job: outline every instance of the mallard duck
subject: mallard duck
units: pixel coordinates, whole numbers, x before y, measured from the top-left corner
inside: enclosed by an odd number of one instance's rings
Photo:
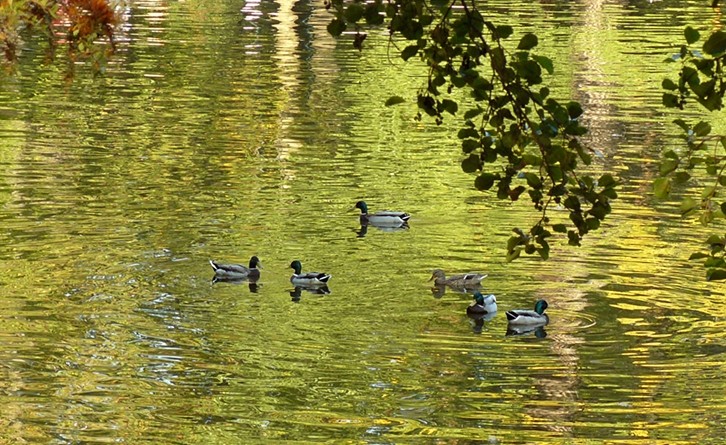
[[[467,314],[487,314],[492,313],[497,311],[496,297],[492,294],[485,296],[478,291],[473,294],[475,301],[470,304],[467,308]]]
[[[363,201],[358,201],[353,208],[361,209],[360,222],[362,226],[364,226],[369,224],[374,226],[385,227],[399,227],[407,224],[410,217],[409,213],[394,211],[380,211],[375,213],[369,214],[367,204]]]
[[[330,274],[313,272],[302,273],[302,266],[300,260],[295,260],[290,265],[294,272],[290,279],[291,283],[297,286],[325,286],[332,276]]]
[[[547,302],[544,300],[538,300],[535,304],[534,311],[530,310],[511,310],[506,312],[506,316],[509,324],[514,325],[522,325],[531,326],[548,324],[550,318],[544,312],[548,306]]]
[[[215,273],[215,276],[220,278],[232,280],[242,280],[244,279],[255,280],[259,279],[262,266],[257,256],[252,256],[249,262],[249,267],[237,264],[224,264],[218,263],[212,260],[208,260]]]
[[[446,285],[456,288],[470,288],[479,286],[482,280],[488,276],[487,274],[475,273],[470,273],[452,276],[447,279],[444,272],[439,269],[434,269],[432,275],[429,281],[434,280],[435,285],[439,286]]]

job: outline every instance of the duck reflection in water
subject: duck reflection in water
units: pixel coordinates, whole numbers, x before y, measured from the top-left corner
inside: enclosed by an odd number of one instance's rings
[[[536,326],[514,326],[510,324],[507,328],[505,336],[523,336],[532,333],[538,338],[547,338],[547,333],[545,329],[544,330],[544,325]]]
[[[220,283],[220,282],[233,284],[238,285],[243,284],[247,284],[249,288],[250,292],[254,293],[258,292],[261,285],[255,280],[244,278],[230,278],[226,277],[214,276],[212,279],[212,284]]]
[[[487,322],[491,320],[496,316],[496,311],[491,313],[483,314],[467,314],[468,319],[474,333],[480,334],[483,330],[484,322]]]
[[[327,295],[331,293],[331,292],[328,286],[312,286],[308,287],[304,286],[295,286],[294,290],[290,291],[291,301],[296,303],[300,301],[302,294],[303,290],[312,294],[319,295]]]
[[[394,227],[384,227],[373,225],[375,227],[379,230],[385,232],[395,232],[404,231],[409,229],[408,223],[403,223],[402,225]],[[360,230],[356,231],[357,237],[361,238],[366,236],[368,230],[369,224],[361,224]]]
[[[431,288],[432,296],[438,299],[443,297],[448,289],[450,291],[461,294],[472,294],[476,292],[481,290],[481,286],[463,287],[459,287],[447,285],[435,285]]]

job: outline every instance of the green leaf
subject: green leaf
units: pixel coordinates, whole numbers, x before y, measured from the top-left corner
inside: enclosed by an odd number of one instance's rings
[[[462,149],[464,153],[470,153],[480,147],[480,145],[479,141],[472,139],[464,139],[462,142]]]
[[[726,202],[722,202],[724,203],[721,203],[720,208],[723,213],[726,214]]]
[[[405,102],[405,99],[399,96],[391,96],[386,100],[385,105],[387,107],[393,106]]]
[[[613,177],[611,174],[606,173],[601,176],[598,180],[598,185],[605,188],[613,186],[617,184],[617,182]]]
[[[664,155],[664,157],[668,159],[672,159],[677,161],[679,160],[679,156],[678,155],[675,151],[671,150],[668,150]]]
[[[714,195],[716,190],[716,186],[708,186],[703,188],[701,196],[703,200]]]
[[[661,176],[665,176],[672,172],[673,171],[678,167],[678,160],[672,159],[666,158],[668,159],[664,159],[660,166],[660,174]]]
[[[726,32],[722,31],[717,31],[712,34],[703,45],[703,51],[707,54],[714,56],[720,55],[726,51]]]
[[[532,154],[524,154],[522,157],[522,161],[527,165],[538,166],[542,164],[542,160],[539,156]]]
[[[507,253],[506,260],[507,262],[511,262],[515,260],[520,256],[522,250],[521,248],[517,248]]]
[[[684,120],[679,118],[680,119],[676,119],[672,122],[674,123],[678,126],[685,131],[691,130],[690,129],[690,125],[687,124]]]
[[[477,107],[477,108],[466,111],[464,115],[464,119],[469,120],[479,115],[484,111],[481,107]]]
[[[551,226],[553,230],[558,233],[566,233],[567,231],[567,226],[564,224],[555,224]]]
[[[459,139],[464,139],[468,138],[479,139],[479,133],[476,129],[472,128],[463,128],[459,130],[457,135]]]
[[[717,235],[712,235],[707,239],[706,243],[713,246],[714,245],[719,245],[723,246],[726,242],[726,240],[723,238]]]
[[[579,236],[575,231],[571,230],[567,231],[568,237],[568,244],[574,246],[580,246],[580,240]]]
[[[472,154],[464,159],[461,164],[463,171],[467,173],[473,173],[479,170],[482,166],[481,159],[478,155]]]
[[[513,29],[511,26],[507,25],[496,26],[496,37],[494,38],[501,39],[505,39],[509,37],[513,33]]]
[[[410,58],[415,56],[418,53],[419,47],[418,45],[408,45],[401,53],[401,58],[405,61],[409,60]]]
[[[366,23],[370,25],[379,25],[383,24],[385,18],[383,14],[380,14],[380,7],[379,9],[380,4],[370,3],[366,8],[365,13]]]
[[[677,90],[678,88],[677,84],[670,79],[669,78],[665,78],[662,82],[662,88],[666,90],[671,90],[669,91]]]
[[[497,176],[493,174],[487,173],[483,173],[477,177],[475,181],[475,187],[479,190],[489,190],[493,186]]]
[[[359,3],[349,3],[345,11],[345,18],[348,22],[352,23],[356,22],[362,18],[365,12],[365,8],[363,4]]]
[[[710,281],[722,280],[726,279],[726,270],[722,269],[718,268],[720,269],[709,269],[707,272],[707,280]]]
[[[536,47],[538,43],[538,39],[536,35],[532,33],[528,33],[523,36],[518,45],[517,49],[526,51]]]
[[[544,247],[540,248],[537,248],[537,251],[540,255],[543,260],[548,260],[549,256],[549,247]]]
[[[525,177],[529,186],[533,188],[541,188],[542,184],[540,177],[538,175],[534,173],[528,172],[529,173],[525,173]]]
[[[700,204],[691,198],[685,198],[682,202],[680,206],[680,212],[682,217],[688,216],[690,214],[694,212],[699,208]]]
[[[654,195],[660,199],[664,199],[668,197],[670,192],[671,187],[671,183],[669,178],[665,177],[659,177],[654,182]]]
[[[336,18],[330,21],[327,26],[327,30],[329,34],[335,37],[340,36],[346,29],[346,25],[343,21]]]
[[[455,115],[458,110],[458,103],[452,100],[448,99],[444,99],[441,103],[441,105],[445,111],[451,114],[451,115]]]
[[[535,61],[551,75],[554,73],[554,65],[551,59],[544,56],[536,55],[532,54],[531,58]],[[546,98],[550,90],[546,89],[545,94],[542,94],[542,89],[540,92],[542,99]]]
[[[575,119],[582,115],[583,111],[581,105],[577,102],[572,101],[567,104],[567,108],[568,114],[571,119]]]
[[[677,96],[673,94],[669,93],[664,93],[662,97],[662,102],[665,107],[670,108],[679,108],[680,106],[680,98]]]
[[[710,257],[708,256],[710,255],[703,253],[699,252],[695,252],[690,255],[689,260],[702,259]]]
[[[689,27],[686,27],[684,31],[684,35],[688,44],[692,44],[696,42],[700,39],[700,33],[692,27],[688,26]]]
[[[702,121],[701,121],[693,127],[693,130],[696,136],[702,137],[708,135],[711,131],[711,125],[706,122]]]

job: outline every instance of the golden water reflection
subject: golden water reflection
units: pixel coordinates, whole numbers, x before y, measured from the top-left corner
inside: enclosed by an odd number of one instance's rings
[[[530,259],[506,265],[503,253],[511,228],[533,218],[526,203],[499,203],[471,188],[472,178],[460,172],[458,142],[449,127],[414,121],[411,106],[380,107],[390,94],[413,95],[422,82],[412,66],[389,60],[387,49],[369,35],[367,52],[357,53],[326,36],[326,11],[310,2],[135,3],[128,11],[128,44],[102,79],[80,76],[67,89],[53,87],[60,73],[24,60],[20,78],[0,83],[0,280],[3,322],[0,326],[3,406],[0,441],[70,443],[110,441],[168,443],[336,442],[365,443],[718,443],[722,436],[724,351],[723,290],[702,281],[702,271],[687,261],[687,245],[697,245],[706,231],[649,198],[652,161],[670,140],[659,104],[660,61],[680,32],[664,8],[601,3],[543,4],[497,5],[491,13],[528,18],[542,36],[542,50],[562,68],[555,83],[558,96],[575,96],[587,106],[592,145],[602,154],[595,167],[615,173],[625,182],[611,219],[579,249],[556,247],[549,262]],[[435,267],[454,272],[487,271],[483,289],[497,295],[501,312],[485,321],[465,316],[471,296],[453,291],[432,294],[427,280]],[[360,198],[376,209],[401,209],[411,213],[410,229],[391,233],[370,229],[362,236],[357,214],[348,210]],[[256,253],[265,265],[259,284],[213,282],[208,258],[243,261]],[[551,323],[540,331],[508,337],[504,310],[531,306],[538,297],[548,300]],[[290,285],[290,260],[334,274],[327,292],[310,292]]]

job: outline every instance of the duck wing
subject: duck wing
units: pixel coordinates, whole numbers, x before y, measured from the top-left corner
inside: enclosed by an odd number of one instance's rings
[[[520,319],[541,320],[543,319],[543,316],[532,310],[511,310],[506,312],[506,316],[509,321]]]
[[[226,264],[220,263],[210,260],[210,264],[215,272],[225,272],[241,274],[249,274],[250,270],[248,267],[242,265],[236,264]]]

